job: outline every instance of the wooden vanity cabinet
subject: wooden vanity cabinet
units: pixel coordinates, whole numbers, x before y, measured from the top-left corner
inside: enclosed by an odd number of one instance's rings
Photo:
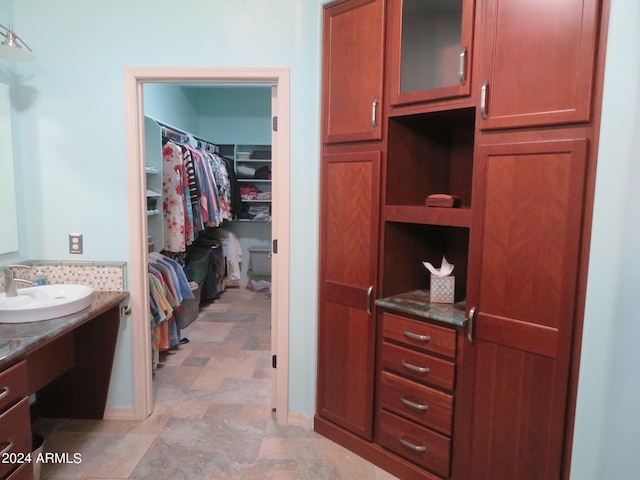
[[[21,456],[31,451],[31,437],[27,369],[25,361],[21,361],[0,373],[0,455],[0,478],[5,478],[19,469],[21,463],[11,458],[12,454]],[[26,465],[31,468],[31,463]]]
[[[324,144],[382,139],[381,125],[382,119],[384,39],[384,0],[341,0],[324,7],[322,82],[323,101],[322,106],[322,139]]]
[[[404,0],[387,0],[387,64],[389,100],[392,106],[469,96],[471,89],[471,75],[475,4],[474,0],[448,0],[444,1]]]
[[[6,480],[34,480],[34,471],[32,463],[25,463],[21,465],[8,476]]]

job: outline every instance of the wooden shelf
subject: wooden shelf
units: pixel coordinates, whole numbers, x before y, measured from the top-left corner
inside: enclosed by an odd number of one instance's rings
[[[449,208],[430,207],[418,205],[387,205],[383,207],[383,220],[395,222],[423,224],[428,225],[435,225],[470,228],[471,224],[471,207]]]

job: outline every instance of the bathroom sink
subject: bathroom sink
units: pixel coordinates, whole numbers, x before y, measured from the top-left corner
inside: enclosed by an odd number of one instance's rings
[[[92,288],[84,285],[68,284],[52,284],[18,289],[18,294],[14,297],[7,297],[5,293],[0,293],[0,323],[20,323],[40,321],[59,317],[75,313],[89,306],[91,301]]]

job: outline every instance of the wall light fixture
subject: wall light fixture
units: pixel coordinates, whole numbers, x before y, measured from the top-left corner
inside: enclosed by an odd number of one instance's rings
[[[0,45],[0,58],[2,59],[19,61],[26,60],[31,60],[35,58],[35,56],[30,48],[13,30],[12,26],[6,27],[0,23],[0,34],[6,39]]]

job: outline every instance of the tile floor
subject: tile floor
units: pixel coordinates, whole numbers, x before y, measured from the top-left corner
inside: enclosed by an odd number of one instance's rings
[[[309,430],[300,427],[276,425],[270,407],[270,302],[263,293],[255,293],[243,288],[228,289],[216,302],[202,309],[197,320],[181,332],[190,342],[163,356],[154,378],[155,409],[146,421],[91,421],[48,419],[39,421],[38,428],[46,435],[45,452],[68,453],[69,463],[54,463],[41,465],[41,478],[49,480],[77,479],[230,480],[391,480],[395,478],[352,453]]]

